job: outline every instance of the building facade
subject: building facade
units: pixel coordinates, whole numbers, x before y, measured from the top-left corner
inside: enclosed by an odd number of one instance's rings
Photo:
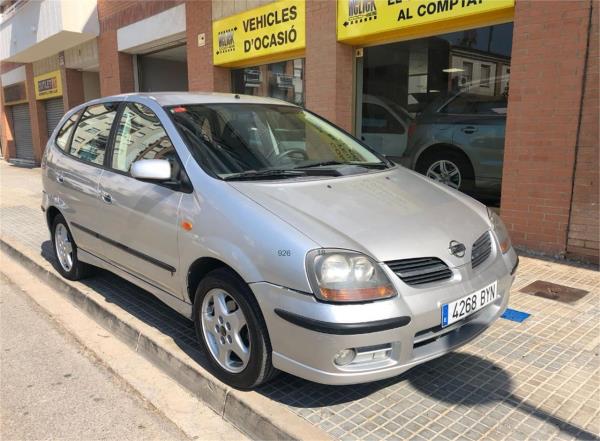
[[[381,153],[430,175],[449,157],[477,186],[476,196],[489,205],[497,205],[517,247],[549,255],[599,262],[598,7],[593,0],[555,1],[552,6],[533,0],[249,0],[165,0],[147,1],[87,0],[0,0],[0,76],[1,86],[0,139],[4,160],[38,165],[49,135],[67,109],[93,98],[119,93],[173,90],[232,92],[275,97],[304,106],[341,126]]]

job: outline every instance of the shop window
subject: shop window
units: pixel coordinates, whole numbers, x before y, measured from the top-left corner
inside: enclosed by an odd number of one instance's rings
[[[453,180],[450,184],[486,202],[499,200],[501,184],[512,45],[513,23],[507,23],[417,39],[363,48],[363,58],[357,58],[357,90],[363,90],[357,96],[355,132],[365,143],[394,160],[434,178],[432,166],[442,160],[452,161],[461,174],[460,182]]]
[[[304,105],[304,59],[296,59],[287,61],[233,70],[232,73],[232,88],[234,93],[276,98],[302,106]]]

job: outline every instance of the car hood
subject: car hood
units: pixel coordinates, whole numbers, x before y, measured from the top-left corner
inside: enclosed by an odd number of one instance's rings
[[[324,248],[338,248],[356,250],[367,254],[380,261],[422,257],[439,257],[455,268],[469,262],[472,243],[490,228],[484,206],[468,197],[406,169],[397,167],[391,170],[328,179],[267,182],[246,181],[232,182],[233,187],[297,229]],[[463,243],[468,250],[462,258],[449,254],[449,243],[454,240]]]

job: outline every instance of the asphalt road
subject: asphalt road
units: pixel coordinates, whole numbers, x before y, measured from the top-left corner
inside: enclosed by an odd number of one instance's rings
[[[135,440],[139,439],[170,440],[188,439],[174,424],[148,405],[122,382],[99,363],[86,355],[83,348],[71,337],[60,331],[42,311],[17,288],[0,275],[0,439],[5,440],[60,439],[87,440]]]

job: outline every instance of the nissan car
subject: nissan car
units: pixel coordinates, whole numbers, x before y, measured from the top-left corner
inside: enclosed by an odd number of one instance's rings
[[[85,103],[68,111],[48,141],[43,160],[43,208],[51,235],[58,270],[66,279],[77,280],[93,274],[93,267],[104,268],[144,289],[193,322],[210,371],[221,380],[239,389],[253,389],[282,371],[316,382],[327,384],[354,384],[389,378],[462,346],[486,330],[505,311],[518,260],[506,229],[498,215],[470,197],[394,163],[339,128],[307,110],[279,100],[242,95],[202,93],[140,93],[107,97]]]

